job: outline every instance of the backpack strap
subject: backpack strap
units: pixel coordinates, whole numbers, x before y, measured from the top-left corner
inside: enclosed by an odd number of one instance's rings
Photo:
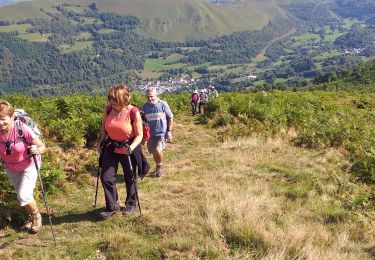
[[[133,105],[130,111],[130,117],[131,123],[132,125],[135,120],[137,111],[138,111],[138,108],[137,107]]]
[[[18,135],[20,139],[24,142],[26,142],[26,138],[24,136],[22,129],[21,121],[18,118],[17,120],[16,118],[15,123],[17,130]]]
[[[106,116],[107,118],[109,114],[112,110],[112,107],[109,105],[107,105],[105,109]]]
[[[136,116],[137,111],[139,111],[137,107],[133,105],[132,106],[132,107],[130,111],[130,116],[131,124],[133,123],[136,117]],[[112,110],[111,106],[107,106],[105,109],[106,116],[107,118],[109,114]]]

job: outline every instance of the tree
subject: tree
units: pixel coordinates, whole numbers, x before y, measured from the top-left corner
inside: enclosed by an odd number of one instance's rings
[[[97,7],[95,3],[91,3],[88,7],[92,10],[94,11],[98,11]]]

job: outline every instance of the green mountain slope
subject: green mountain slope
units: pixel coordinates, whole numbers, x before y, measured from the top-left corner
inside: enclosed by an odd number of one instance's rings
[[[319,89],[336,89],[348,91],[358,91],[356,90],[365,91],[375,91],[375,60],[370,60],[350,69],[346,71],[340,76],[336,78],[336,75],[333,73],[328,73],[320,76],[315,79]]]
[[[350,75],[343,77],[343,81],[349,84],[358,85],[365,85],[372,86],[375,91],[375,60],[372,60],[359,65],[348,73]]]
[[[130,0],[86,0],[70,1],[51,0],[47,1],[35,1],[17,4],[0,8],[0,20],[15,21],[28,18],[41,18],[46,17],[45,13],[40,10],[42,8],[47,11],[50,11],[52,6],[64,3],[70,3],[77,5],[87,6],[94,2],[100,11],[109,12],[114,12],[120,14],[132,14],[137,16],[141,20],[140,33],[154,38],[165,40],[177,40],[207,38],[220,35],[228,34],[236,31],[251,30],[258,29],[264,26],[273,18],[286,16],[285,11],[279,7],[277,3],[269,0],[265,1],[248,0],[246,1],[232,1],[227,5],[218,5],[206,0],[140,0],[136,1]]]

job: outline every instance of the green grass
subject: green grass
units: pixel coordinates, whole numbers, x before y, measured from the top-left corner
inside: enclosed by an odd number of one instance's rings
[[[287,81],[287,79],[283,78],[277,78],[273,81],[276,83],[283,83]]]
[[[5,32],[18,31],[19,34],[26,34],[26,30],[32,27],[32,25],[30,24],[17,24],[13,25],[5,26],[0,26],[0,32]]]
[[[317,62],[325,60],[325,59],[340,55],[340,52],[336,50],[331,51],[322,53],[321,54],[314,57],[314,61],[318,61]]]
[[[231,81],[229,82],[234,83],[240,82],[246,79],[245,77],[241,77],[237,78],[231,79]]]
[[[100,29],[98,32],[103,34],[108,33],[116,32],[116,30],[107,28],[102,28],[104,29]]]
[[[325,34],[324,37],[324,41],[327,42],[332,42],[337,38],[342,35],[346,33],[341,33],[337,31],[335,31],[331,34]]]
[[[30,41],[31,42],[47,42],[48,40],[48,34],[43,35],[38,32],[36,33],[26,33],[18,36],[19,38]]]
[[[0,8],[0,20],[14,22],[22,20],[29,18],[34,19],[46,18],[50,18],[49,16],[41,11],[40,8],[43,8],[46,12],[57,13],[56,9],[52,7],[56,3],[41,1],[30,1],[28,2],[21,2],[14,5],[10,5],[6,6]]]
[[[100,20],[95,18],[88,17],[84,17],[84,22],[82,23],[87,24],[101,24],[104,23]]]
[[[78,13],[84,13],[85,10],[88,9],[86,6],[82,6],[72,5],[73,6],[68,6],[64,7],[67,9],[65,10],[72,11]]]
[[[71,51],[79,51],[84,49],[87,48],[91,47],[93,43],[93,41],[76,41],[72,47],[71,45]]]
[[[79,34],[76,38],[76,40],[90,40],[92,36],[93,35],[89,32],[83,32]]]
[[[254,86],[262,86],[267,82],[264,80],[258,80],[260,81],[255,81],[254,84]]]
[[[165,63],[168,63],[175,62],[185,56],[180,54],[174,53],[172,54],[167,57],[166,56]]]
[[[158,58],[160,59],[146,59],[145,62],[144,68],[144,72],[160,72],[166,69],[168,66],[165,65],[165,60]]]
[[[266,59],[268,58],[263,54],[260,55],[259,53],[256,57],[251,59],[252,62],[256,62],[257,63],[265,60]]]
[[[155,79],[159,78],[162,74],[161,72],[156,72],[143,70],[140,74],[143,79]]]
[[[235,73],[236,74],[242,72],[246,71],[245,70],[244,66],[237,66],[229,69],[230,65],[215,65],[213,66],[209,66],[208,69],[212,71],[213,70],[223,69],[226,70],[222,73],[219,73],[219,75],[223,75],[231,73]]]
[[[301,35],[292,37],[292,42],[294,43],[291,45],[295,47],[300,45],[303,44],[311,42],[319,42],[320,40],[320,36],[318,34],[310,33],[306,33]]]
[[[323,220],[325,223],[330,224],[335,224],[339,222],[343,221],[347,219],[349,215],[347,211],[342,207],[334,204],[332,203],[321,203],[323,204],[318,204],[314,207],[313,212],[317,220]]]
[[[182,57],[184,56],[176,53],[170,55],[164,59],[162,58],[154,59],[146,58],[144,68],[141,74],[143,77],[148,78],[155,78],[159,77],[162,73],[162,72],[167,70],[170,69],[185,67],[191,70],[193,70],[198,67],[209,65],[209,63],[204,64],[195,66],[187,66],[186,64],[180,63],[173,63]],[[196,73],[194,77],[198,77],[201,75]],[[171,63],[173,64],[168,64]]]
[[[344,28],[349,29],[350,29],[352,25],[358,22],[360,22],[356,19],[344,19]]]

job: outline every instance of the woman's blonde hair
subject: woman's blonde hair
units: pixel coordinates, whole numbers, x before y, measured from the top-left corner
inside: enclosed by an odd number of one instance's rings
[[[7,116],[12,117],[14,113],[14,109],[13,107],[8,101],[4,100],[0,100],[0,116]]]
[[[124,85],[115,85],[109,89],[107,99],[108,97],[108,103],[110,100],[114,100],[119,106],[124,107],[129,105],[130,103],[130,96],[128,87]]]

